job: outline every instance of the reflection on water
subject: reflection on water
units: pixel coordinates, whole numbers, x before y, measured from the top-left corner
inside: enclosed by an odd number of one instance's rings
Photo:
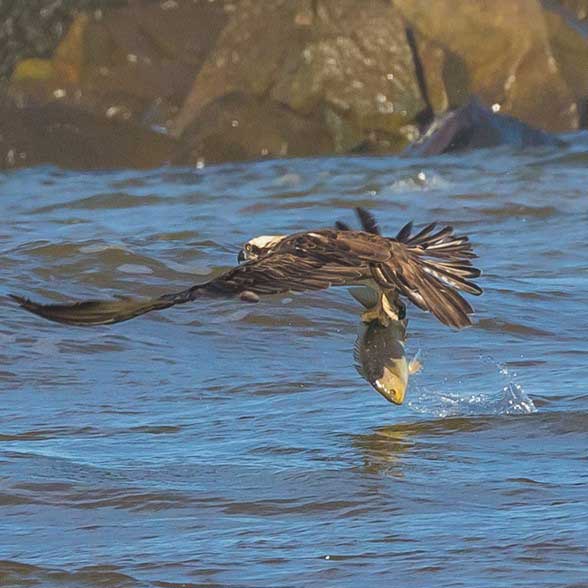
[[[588,413],[586,319],[586,139],[581,136],[569,150],[514,153],[502,150],[430,159],[343,158],[234,164],[197,170],[172,168],[147,172],[75,173],[43,168],[0,175],[2,218],[0,241],[3,293],[18,292],[46,300],[118,295],[151,296],[180,289],[232,265],[240,245],[255,234],[292,232],[352,219],[354,205],[368,206],[392,235],[410,218],[420,225],[436,219],[472,236],[483,270],[484,296],[475,300],[477,324],[457,333],[411,307],[407,357],[421,350],[424,370],[410,380],[404,405],[391,405],[357,375],[351,361],[359,307],[345,290],[313,293],[244,306],[228,300],[186,305],[109,328],[65,328],[19,311],[4,297],[0,306],[0,393],[4,417],[0,426],[0,584],[7,586],[357,586],[565,586],[585,583]]]

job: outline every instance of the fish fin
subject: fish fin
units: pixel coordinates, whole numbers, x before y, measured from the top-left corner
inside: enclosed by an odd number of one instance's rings
[[[419,373],[423,368],[423,364],[420,358],[420,351],[418,351],[410,361],[408,365],[408,369],[409,375],[413,375]]]

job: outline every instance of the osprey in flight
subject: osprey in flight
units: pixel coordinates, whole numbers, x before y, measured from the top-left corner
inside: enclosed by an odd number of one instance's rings
[[[381,236],[375,220],[368,211],[357,208],[363,230],[352,230],[344,223],[336,223],[337,227],[277,236],[259,236],[247,242],[239,254],[239,265],[202,284],[198,284],[179,292],[148,299],[123,298],[111,301],[92,300],[63,304],[40,304],[23,297],[10,295],[26,310],[50,320],[71,325],[86,326],[118,323],[155,310],[160,310],[206,297],[236,297],[249,302],[258,302],[261,296],[324,289],[337,286],[367,286],[375,303],[362,316],[364,322],[378,321],[385,327],[390,320],[402,319],[402,305],[398,296],[406,298],[420,308],[431,313],[447,326],[461,328],[471,324],[472,307],[457,291],[480,295],[483,290],[470,280],[481,275],[471,262],[476,256],[467,237],[454,235],[452,227],[437,228],[434,222],[413,235],[411,223],[406,224],[394,238]]]

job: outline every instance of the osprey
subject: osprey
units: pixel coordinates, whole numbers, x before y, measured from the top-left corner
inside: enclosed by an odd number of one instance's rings
[[[9,295],[26,310],[55,322],[81,326],[112,324],[128,320],[151,311],[160,310],[206,297],[236,297],[248,302],[258,302],[261,296],[325,289],[334,286],[363,286],[375,301],[361,317],[366,322],[378,321],[385,327],[392,320],[403,319],[400,295],[420,308],[431,313],[446,325],[457,328],[468,326],[474,309],[457,291],[480,295],[483,290],[470,280],[479,276],[480,272],[470,261],[476,256],[467,237],[455,235],[451,226],[436,229],[436,223],[429,224],[417,233],[412,235],[412,222],[405,225],[394,238],[381,236],[374,218],[365,209],[356,209],[362,223],[362,230],[353,230],[343,223],[337,223],[335,227],[286,235],[259,236],[247,242],[239,254],[239,265],[202,284],[198,284],[179,292],[148,299],[123,298],[112,301],[92,300],[63,304],[40,304],[19,296]],[[358,300],[366,297],[362,294],[357,294]]]

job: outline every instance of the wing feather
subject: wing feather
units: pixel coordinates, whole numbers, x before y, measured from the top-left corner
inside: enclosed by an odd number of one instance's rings
[[[410,237],[410,226],[403,227],[396,240],[390,241],[391,255],[390,260],[378,265],[379,272],[388,283],[386,287],[395,288],[417,306],[432,313],[443,323],[453,327],[460,328],[471,324],[472,307],[457,291],[462,291],[475,295],[482,294],[482,289],[470,279],[480,277],[480,270],[472,266],[471,259],[476,256],[467,237],[454,235],[452,227],[448,226],[435,232],[436,224],[430,224],[414,236]]]
[[[285,238],[268,254],[254,261],[247,262],[227,271],[206,283],[197,285],[182,291],[154,298],[140,299],[127,298],[110,301],[93,300],[63,304],[40,304],[19,296],[11,297],[28,311],[53,321],[80,326],[118,323],[155,310],[160,310],[191,301],[201,297],[237,297],[250,302],[257,301],[260,296],[351,285],[374,279],[382,288],[396,290],[422,309],[432,312],[442,323],[459,328],[470,324],[471,305],[459,295],[458,290],[477,295],[483,291],[472,280],[480,275],[479,270],[472,266],[471,259],[476,256],[467,237],[454,235],[452,227],[445,227],[435,232],[436,224],[429,225],[411,238],[412,224],[408,223],[399,233],[396,239],[388,239],[373,232],[329,229],[295,234]],[[378,230],[373,217],[363,214],[362,221],[364,227]]]

